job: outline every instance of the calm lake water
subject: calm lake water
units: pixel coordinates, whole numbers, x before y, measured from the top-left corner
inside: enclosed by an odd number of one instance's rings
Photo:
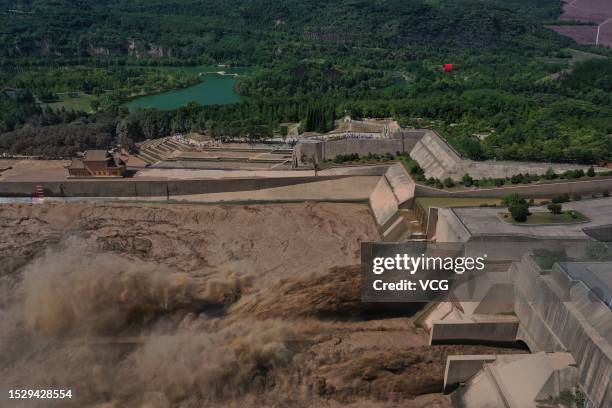
[[[248,73],[248,68],[229,68],[212,66],[214,67],[172,67],[166,69],[174,69],[189,72],[196,72],[202,74],[200,83],[196,85],[182,89],[167,91],[162,93],[139,97],[131,100],[126,105],[130,111],[140,108],[155,108],[163,110],[175,109],[182,106],[186,105],[190,102],[195,102],[202,105],[229,104],[236,103],[242,99],[233,89],[236,79],[234,76],[226,76],[215,74],[215,72],[222,71],[229,74],[237,74],[242,75]]]

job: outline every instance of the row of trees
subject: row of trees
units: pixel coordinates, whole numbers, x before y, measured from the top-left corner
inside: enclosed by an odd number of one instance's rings
[[[85,121],[77,123],[53,125],[40,127],[25,127],[11,132],[3,133],[0,139],[0,152],[12,155],[21,155],[40,156],[46,158],[69,158],[74,157],[76,153],[89,149],[108,149],[115,138],[115,130],[112,122],[108,123],[94,123]]]

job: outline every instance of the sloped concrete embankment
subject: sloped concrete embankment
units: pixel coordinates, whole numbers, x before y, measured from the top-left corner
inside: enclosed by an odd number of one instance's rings
[[[407,226],[401,214],[400,209],[404,208],[408,208],[412,205],[415,189],[415,183],[401,164],[394,164],[388,168],[387,172],[382,176],[370,197],[370,206],[377,224],[383,240],[388,241],[398,240],[403,235],[407,232]]]
[[[589,166],[581,165],[557,163],[508,161],[475,161],[462,158],[447,142],[433,131],[427,131],[410,152],[410,156],[420,164],[427,177],[433,177],[442,180],[448,177],[458,181],[466,172],[476,179],[489,178],[506,178],[519,173],[543,174],[551,167],[557,174],[569,170],[582,169],[586,171]]]
[[[520,320],[519,335],[529,346],[532,351],[567,351],[571,353],[579,368],[579,381],[591,401],[598,407],[612,407],[612,346],[609,341],[609,335],[612,325],[610,318],[610,311],[602,302],[594,301],[587,287],[580,283],[571,285],[563,280],[568,278],[558,270],[548,273],[541,271],[532,258],[525,256],[520,264],[514,264],[512,273],[515,277],[515,312]],[[565,292],[566,299],[561,298],[560,292]]]

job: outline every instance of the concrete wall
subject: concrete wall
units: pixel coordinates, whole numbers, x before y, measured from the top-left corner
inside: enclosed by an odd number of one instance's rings
[[[397,163],[388,167],[387,171],[383,174],[374,190],[370,196],[369,203],[378,226],[381,232],[385,231],[395,222],[401,217],[399,211],[400,207],[408,205],[412,202],[414,195],[415,183],[401,164]],[[389,233],[394,232],[397,234],[398,228],[389,230]]]
[[[63,182],[0,182],[0,196],[11,197],[31,197],[33,185],[42,185],[46,197],[160,197],[240,191],[256,190],[286,186],[317,181],[332,180],[347,177],[339,175],[337,176],[266,178],[231,179],[179,180],[161,181],[124,179],[120,180],[70,180]]]
[[[583,228],[584,233],[597,240],[597,241],[608,242],[612,242],[612,225],[601,225],[603,226],[587,227]]]
[[[483,322],[452,320],[434,321],[430,333],[430,344],[452,342],[452,343],[473,341],[480,342],[513,343],[515,342],[519,324],[518,321],[501,321]]]
[[[605,338],[599,333],[609,331],[610,319],[610,312],[602,303],[593,301],[589,296],[589,291],[580,283],[572,287],[569,301],[563,301],[559,296],[558,291],[554,290],[549,275],[543,274],[531,258],[526,256],[520,263],[513,266],[513,272],[515,279],[515,311],[520,320],[521,329],[518,336],[524,335],[525,340],[532,350],[556,351],[563,349],[571,353],[579,368],[579,381],[588,396],[597,407],[612,407],[612,346],[609,338]],[[602,315],[609,317],[602,323],[601,319],[592,322],[588,321]],[[594,328],[592,324],[599,326]]]
[[[557,174],[568,170],[581,169],[587,170],[589,166],[568,164],[537,162],[493,161],[477,161],[462,159],[446,141],[432,131],[427,131],[410,152],[411,157],[418,162],[425,172],[426,177],[433,177],[442,180],[448,177],[458,181],[466,172],[476,179],[489,178],[506,178],[518,173],[543,174],[551,167]]]
[[[515,192],[531,198],[551,198],[566,193],[571,195],[579,194],[585,196],[589,196],[594,193],[600,194],[607,191],[612,193],[612,178],[584,179],[581,181],[565,181],[543,184],[531,184],[507,186],[507,187],[454,191],[442,190],[418,184],[416,187],[416,196],[443,197],[501,197]]]
[[[452,209],[444,208],[439,208],[437,216],[435,230],[436,242],[466,242],[470,239],[471,234],[456,215],[452,211]]]
[[[386,178],[383,175],[380,179],[376,187],[370,197],[370,204],[375,220],[380,228],[384,228],[391,221],[398,211],[398,202]]]
[[[337,155],[358,154],[363,157],[369,154],[374,154],[383,155],[388,153],[394,155],[398,152],[410,152],[425,132],[420,130],[404,130],[393,134],[390,138],[362,139],[358,138],[354,138],[320,141],[301,141],[295,146],[294,153],[294,160],[299,166],[307,165],[311,157],[315,157],[318,161],[335,159]]]
[[[496,355],[454,355],[447,357],[446,364],[443,391],[444,393],[448,393],[462,383],[465,383],[482,369],[485,363],[496,361]]]
[[[416,185],[414,181],[407,172],[403,165],[396,163],[388,168],[387,172],[384,175],[388,181],[400,206],[411,202],[414,197]]]

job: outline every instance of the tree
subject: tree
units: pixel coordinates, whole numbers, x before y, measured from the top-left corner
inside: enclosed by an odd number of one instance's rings
[[[587,173],[586,173],[588,177],[594,177],[596,174],[594,169],[592,166],[588,168]]]
[[[449,177],[447,177],[444,181],[444,186],[448,188],[451,188],[455,186],[455,184],[453,180]]]
[[[549,167],[543,176],[544,179],[549,180],[555,179],[557,176],[554,170],[550,167]]]
[[[127,123],[125,119],[124,119],[120,121],[119,121],[116,128],[116,133],[119,145],[121,146],[121,149],[127,152],[129,150],[128,147],[128,128]]]
[[[288,134],[288,126],[286,125],[281,125],[280,128],[280,132],[283,139],[287,139],[286,138]]]
[[[552,204],[548,204],[547,209],[553,214],[561,214],[562,212],[562,205],[560,204],[554,203],[550,203]]]
[[[509,211],[511,214],[514,220],[518,222],[525,222],[530,214],[529,209],[529,207],[527,203],[516,203],[518,204],[514,204],[509,207]]]
[[[552,198],[552,203],[560,203],[569,202],[570,200],[569,194],[568,193],[564,193],[564,194]]]
[[[502,204],[505,206],[509,207],[513,205],[520,204],[527,204],[526,200],[518,193],[513,193],[502,197]]]
[[[464,186],[469,187],[473,185],[474,181],[472,177],[467,173],[461,179]]]

